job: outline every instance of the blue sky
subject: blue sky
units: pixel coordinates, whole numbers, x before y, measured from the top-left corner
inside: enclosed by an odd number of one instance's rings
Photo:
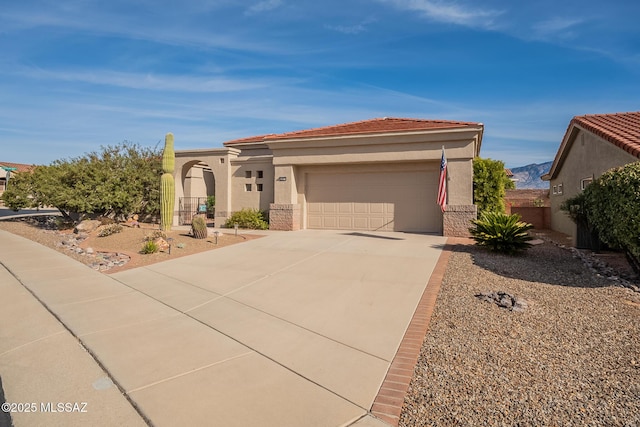
[[[218,147],[229,139],[269,133],[277,133],[380,117],[408,117],[482,122],[486,125],[481,156],[502,160],[510,167],[552,160],[572,115],[640,110],[640,2],[633,0],[528,1],[486,0],[321,0],[186,0],[178,3],[164,0],[4,0],[0,12],[0,161],[47,164],[56,159],[72,157],[126,140],[153,147],[170,131],[176,136],[176,149]]]

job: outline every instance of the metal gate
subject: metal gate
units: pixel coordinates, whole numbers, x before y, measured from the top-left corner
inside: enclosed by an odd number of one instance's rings
[[[193,217],[198,214],[203,214],[207,213],[207,197],[180,197],[179,200],[179,225],[191,225]]]

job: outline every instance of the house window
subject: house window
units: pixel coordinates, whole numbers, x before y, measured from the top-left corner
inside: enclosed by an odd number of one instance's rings
[[[224,158],[220,158],[219,160],[220,164],[224,164],[225,163],[225,159]]]
[[[593,179],[594,178],[590,177],[581,180],[581,190],[585,190],[588,185],[592,183]]]
[[[262,192],[263,190],[263,184],[258,183],[257,185],[256,183],[256,189],[258,192]]]
[[[558,186],[554,185],[553,188],[552,192],[554,195],[558,194]]]
[[[262,170],[258,170],[257,173],[257,178],[263,178],[263,172]]]
[[[558,187],[558,192],[559,196],[561,194],[563,194],[563,184],[559,184]]]
[[[252,171],[248,170],[249,171],[245,171],[245,178],[251,178],[252,176]]]
[[[252,184],[245,184],[245,191],[249,192],[252,191]]]

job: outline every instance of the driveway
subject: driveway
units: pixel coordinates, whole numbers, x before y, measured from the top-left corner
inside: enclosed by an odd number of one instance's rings
[[[298,232],[271,232],[266,237],[204,253],[106,276],[96,273],[52,251],[44,259],[54,260],[50,267],[25,261],[25,251],[21,256],[0,249],[0,260],[91,352],[134,405],[153,425],[300,426],[384,425],[367,415],[420,299],[446,239],[438,236],[397,233],[358,233],[307,230]],[[12,386],[3,374],[6,399],[10,402]]]

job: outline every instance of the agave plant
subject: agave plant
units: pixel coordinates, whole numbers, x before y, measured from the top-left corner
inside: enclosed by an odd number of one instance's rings
[[[468,229],[478,245],[487,247],[491,250],[512,255],[525,250],[532,246],[527,242],[533,239],[528,233],[528,230],[532,229],[534,225],[521,221],[520,215],[516,214],[508,215],[503,213],[493,212],[484,212],[479,219],[471,221],[476,227]]]

